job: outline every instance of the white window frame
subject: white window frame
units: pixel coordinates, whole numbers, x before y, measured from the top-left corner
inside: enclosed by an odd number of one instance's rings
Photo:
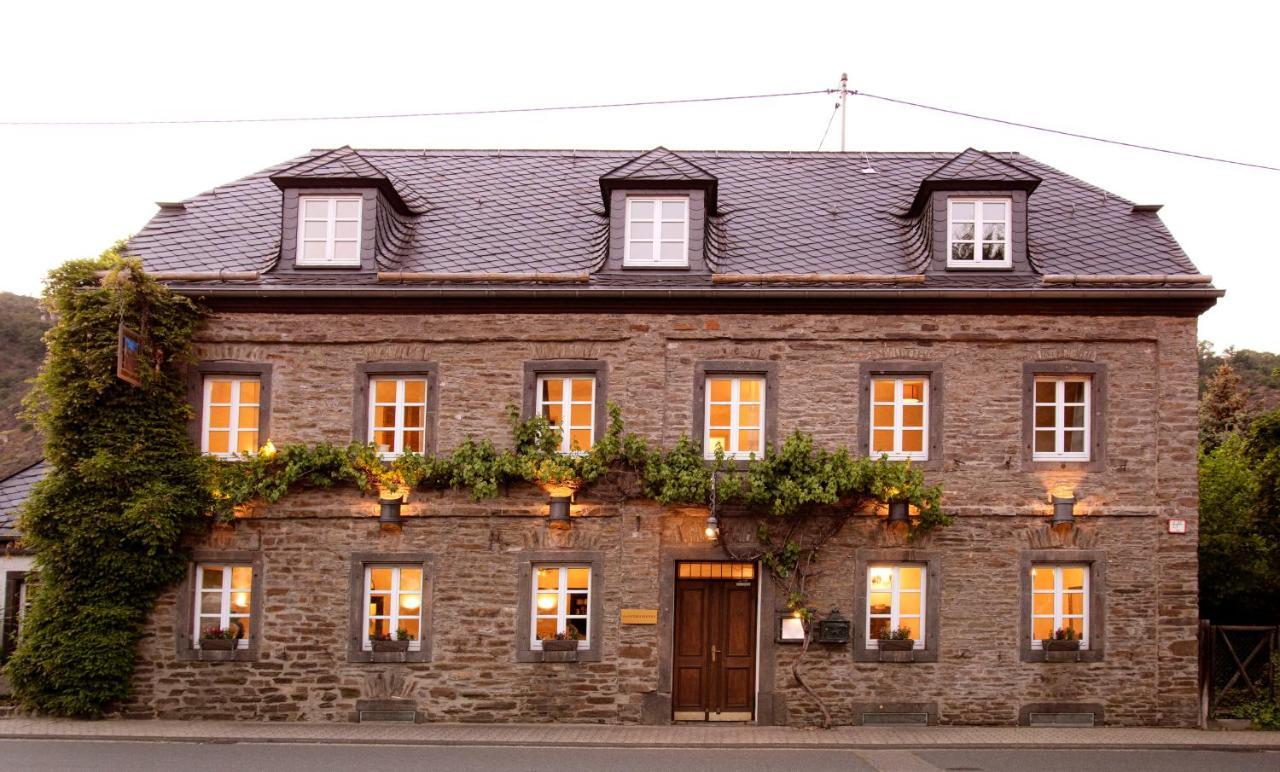
[[[731,380],[731,395],[729,403],[719,402],[713,404],[727,404],[730,406],[729,446],[724,449],[725,458],[743,460],[762,457],[765,445],[765,427],[767,423],[766,409],[767,401],[767,378],[763,375],[728,375],[709,373],[705,375],[704,390],[704,423],[703,446],[705,459],[715,459],[715,454],[711,440],[711,407],[713,406],[711,380]],[[758,438],[757,447],[753,449],[743,449],[737,447],[739,432],[742,427],[740,421],[740,409],[743,403],[740,396],[741,384],[745,380],[758,381],[760,385],[758,404],[759,408],[759,422],[756,427]]]
[[[194,624],[193,644],[198,650],[203,629],[216,621],[218,627],[225,630],[238,619],[251,619],[251,627],[249,634],[237,640],[237,649],[247,649],[249,645],[249,637],[256,634],[257,627],[262,621],[253,619],[253,565],[245,563],[197,563],[195,572]],[[234,592],[244,592],[249,594],[249,613],[239,614],[231,614],[231,597]],[[222,585],[220,589],[205,589],[203,585],[203,574],[206,568],[216,568],[222,570]],[[217,593],[220,598],[220,610],[216,619],[211,615],[203,614],[203,596]],[[248,587],[234,588],[232,581],[235,568],[250,568],[250,582]]]
[[[542,416],[544,407],[548,405],[559,405],[561,409],[561,423],[558,427],[561,432],[559,450],[560,454],[573,455],[585,455],[596,443],[596,376],[592,373],[556,373],[539,375],[536,381],[535,412],[537,416]],[[589,380],[591,384],[591,396],[587,402],[573,400],[571,385],[572,380]],[[543,398],[545,381],[562,380],[562,399],[557,401],[547,401]],[[576,450],[571,449],[572,437],[572,430],[586,428],[590,433],[590,444],[588,448]],[[585,425],[572,423],[572,406],[585,404],[589,406],[589,423]]]
[[[1007,198],[949,198],[947,202],[948,211],[947,222],[947,266],[962,268],[1007,268],[1012,266],[1011,239],[1012,200]],[[954,210],[955,204],[973,204],[975,208],[973,224],[974,228],[974,260],[956,260],[953,256],[953,244],[958,243],[970,243],[969,240],[954,240],[954,224],[956,220]],[[1005,215],[1003,223],[1005,227],[1003,240],[986,241],[983,237],[983,205],[996,203],[1003,204]],[[1003,244],[1003,261],[983,260],[982,255],[982,246],[987,243],[994,244]]]
[[[690,199],[686,196],[667,196],[663,197],[638,196],[626,198],[623,267],[672,267],[687,268],[689,264],[688,260],[690,216]],[[654,203],[654,215],[652,219],[639,220],[653,225],[653,237],[649,239],[636,239],[653,244],[652,259],[646,260],[633,257],[631,251],[633,218],[633,208],[635,203]],[[681,203],[684,209],[684,216],[681,220],[663,219],[662,214],[663,205],[668,203]],[[681,240],[663,239],[662,234],[662,224],[680,222],[683,226]],[[680,243],[680,259],[663,259],[661,247],[663,243]]]
[[[428,413],[428,407],[430,399],[430,375],[425,374],[411,375],[370,376],[368,386],[369,395],[366,442],[373,443],[376,431],[393,431],[392,451],[379,453],[380,458],[387,460],[395,459],[404,453],[404,438],[406,430],[416,431],[420,427],[409,427],[405,425],[405,407],[422,407],[423,424],[421,428],[423,438],[421,454],[425,455],[428,448],[430,419]],[[377,397],[377,382],[396,382],[394,426],[378,426],[377,421],[377,406],[391,406],[392,403],[378,402]],[[407,381],[423,381],[423,402],[407,403],[405,397]]]
[[[1092,411],[1092,378],[1087,375],[1036,375],[1033,384],[1031,421],[1032,425],[1032,461],[1091,461]],[[1065,426],[1065,407],[1081,407],[1084,413],[1083,434],[1083,452],[1066,452],[1065,438],[1067,431],[1079,432],[1079,428]],[[1084,403],[1065,402],[1065,385],[1070,382],[1084,383]],[[1055,421],[1053,427],[1039,427],[1036,422],[1037,410],[1041,407],[1055,407]],[[1039,383],[1055,383],[1055,402],[1039,402],[1037,393]],[[1055,451],[1036,451],[1038,434],[1053,431]]]
[[[537,636],[537,624],[540,619],[555,619],[557,633],[568,628],[568,619],[583,619],[586,633],[579,643],[579,649],[589,648],[591,636],[594,632],[591,625],[592,589],[591,566],[586,564],[533,564],[531,576],[531,600],[530,641],[531,651],[542,651],[542,642]],[[555,615],[540,612],[538,605],[538,595],[546,591],[540,591],[538,587],[538,570],[558,569],[557,608]],[[585,592],[587,600],[587,607],[585,614],[568,614],[569,594],[583,594],[582,590],[568,590],[568,569],[578,569],[585,570],[587,575],[587,586]]]
[[[419,588],[419,605],[417,610],[418,630],[417,639],[409,642],[408,650],[415,652],[421,651],[422,641],[426,632],[424,616],[424,609],[426,602],[427,579],[425,567],[418,563],[400,564],[365,564],[363,583],[361,627],[361,645],[363,651],[372,651],[372,644],[369,634],[369,624],[372,619],[388,619],[390,623],[389,627],[393,641],[401,620],[413,617],[399,614],[401,589],[400,585],[401,571],[405,569],[420,571],[421,581]],[[391,591],[379,591],[376,595],[389,597],[389,614],[370,616],[371,599],[374,595],[371,585],[371,574],[374,569],[392,569]]]
[[[876,376],[871,379],[871,387],[868,397],[871,401],[868,431],[868,452],[871,457],[878,458],[882,455],[886,455],[892,460],[928,460],[928,452],[930,444],[929,403],[930,379],[928,375],[903,375],[901,376]],[[903,397],[905,381],[919,381],[923,383],[921,406],[922,410],[922,442],[920,451],[902,451],[904,405],[913,404],[905,402]],[[893,451],[873,451],[876,430],[893,430]],[[882,402],[875,399],[875,385],[880,382],[894,382],[894,396],[891,402]],[[893,406],[893,424],[881,426],[876,423],[876,406]]]
[[[1031,615],[1030,623],[1031,649],[1036,650],[1043,650],[1042,640],[1035,637],[1035,620],[1040,619],[1053,619],[1052,630],[1055,631],[1063,627],[1063,621],[1068,618],[1081,619],[1080,650],[1087,650],[1091,628],[1090,619],[1091,568],[1090,564],[1034,564],[1031,569],[1034,575],[1029,578],[1032,596],[1030,605]],[[1072,569],[1081,569],[1084,577],[1082,611],[1082,615],[1068,615],[1063,613],[1064,597],[1067,593],[1064,587],[1063,572]],[[1034,576],[1035,571],[1052,571],[1054,576],[1054,587],[1049,590],[1036,590]],[[1054,599],[1054,609],[1052,614],[1037,614],[1035,610],[1035,596],[1051,594]]]
[[[17,607],[15,615],[15,631],[14,629],[15,640],[20,639],[28,604],[28,585],[32,574],[29,572],[22,576],[18,586],[17,603]]]
[[[897,630],[901,624],[900,597],[901,587],[900,572],[901,568],[917,568],[920,572],[920,586],[918,592],[920,596],[920,607],[918,636],[913,645],[913,650],[923,650],[925,646],[926,632],[929,621],[927,617],[927,564],[917,563],[872,563],[867,566],[866,584],[867,590],[864,614],[865,643],[868,649],[878,649],[879,639],[871,635],[871,619],[886,619],[886,614],[871,614],[871,599],[872,593],[871,574],[874,569],[892,569],[890,614],[887,615],[890,621],[890,630]],[[911,594],[918,591],[910,589]]]
[[[362,196],[299,196],[296,264],[304,266],[360,266],[362,262],[362,224],[364,201]],[[320,239],[307,239],[305,235],[307,222],[325,222],[326,226],[324,257],[319,259],[305,257],[305,244],[308,241],[316,242]],[[355,239],[340,239],[336,237],[337,210],[339,202],[353,202],[357,204],[357,212],[354,220],[343,218],[343,222],[355,222]],[[339,259],[335,257],[335,246],[338,241],[355,243],[355,259]],[[325,218],[307,218],[306,211],[308,202],[327,202],[327,213]]]
[[[229,460],[234,460],[240,457],[237,449],[240,430],[239,425],[240,407],[254,407],[258,409],[258,426],[253,430],[258,435],[254,444],[255,450],[244,455],[253,455],[262,444],[261,428],[262,424],[262,379],[257,376],[246,376],[210,374],[204,376],[201,439],[201,453]],[[225,404],[230,410],[229,423],[226,430],[229,435],[227,453],[214,453],[209,451],[209,442],[213,384],[216,381],[230,382],[230,402]],[[258,401],[254,403],[244,403],[240,401],[241,383],[253,382],[258,384]],[[217,403],[221,407],[225,403]],[[216,431],[224,431],[221,427]]]

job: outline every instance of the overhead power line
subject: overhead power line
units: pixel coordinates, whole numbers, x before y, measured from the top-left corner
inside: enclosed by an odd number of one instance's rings
[[[1090,141],[1188,158],[1272,171],[1280,171],[1280,167],[1182,151],[1051,128],[936,106],[860,91],[850,90],[849,94],[906,106],[1020,128]]]
[[[344,121],[388,119],[455,117],[622,108],[769,99],[834,93],[833,89],[813,90],[740,95],[626,102],[469,110],[332,116],[279,117],[164,120],[55,121],[0,121],[0,126],[100,126],[140,126],[297,122]]]
[[[909,107],[1034,131],[1174,156],[1263,170],[1280,172],[1280,166],[1238,160],[1183,151],[1042,126],[845,88],[842,78],[842,87],[753,94],[621,102],[466,110],[350,115],[257,117],[253,118],[218,118],[155,120],[99,120],[77,121],[35,120],[0,120],[0,127],[112,127],[249,124],[457,117],[595,110],[695,104],[703,104],[836,94],[843,96],[853,95]],[[835,115],[845,105],[840,105],[831,113],[823,139],[823,144]]]

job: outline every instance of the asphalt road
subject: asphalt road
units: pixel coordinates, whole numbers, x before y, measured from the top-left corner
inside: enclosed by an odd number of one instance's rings
[[[1073,750],[925,750],[687,749],[471,747],[249,743],[215,744],[154,742],[47,740],[0,740],[0,769],[30,771],[118,770],[200,772],[267,770],[271,772],[321,772],[325,770],[437,770],[453,772],[536,772],[565,770],[635,772],[676,771],[789,772],[932,772],[939,770],[974,772],[1060,772],[1120,770],[1127,772],[1277,772],[1280,768],[1280,752]]]

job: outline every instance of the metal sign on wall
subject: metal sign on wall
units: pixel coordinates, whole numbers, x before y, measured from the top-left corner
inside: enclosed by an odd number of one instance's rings
[[[631,609],[625,608],[621,610],[621,624],[655,625],[657,623],[658,609]]]
[[[141,386],[140,368],[141,338],[137,333],[121,323],[118,333],[117,368],[117,376],[122,380],[136,387]]]

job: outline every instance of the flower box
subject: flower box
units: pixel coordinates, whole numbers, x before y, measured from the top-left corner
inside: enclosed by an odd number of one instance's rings
[[[201,649],[207,651],[231,651],[237,648],[238,641],[236,639],[222,638],[201,638],[199,644]]]
[[[1080,651],[1080,639],[1066,640],[1058,640],[1046,639],[1041,641],[1043,650],[1047,652],[1057,652]]]
[[[372,651],[377,652],[408,652],[410,641],[406,640],[372,640],[371,645]]]
[[[559,640],[550,639],[541,641],[543,652],[566,652],[578,650],[580,641],[576,640]]]
[[[892,651],[896,652],[913,650],[915,645],[915,639],[880,639],[878,642],[878,647],[880,651]]]

